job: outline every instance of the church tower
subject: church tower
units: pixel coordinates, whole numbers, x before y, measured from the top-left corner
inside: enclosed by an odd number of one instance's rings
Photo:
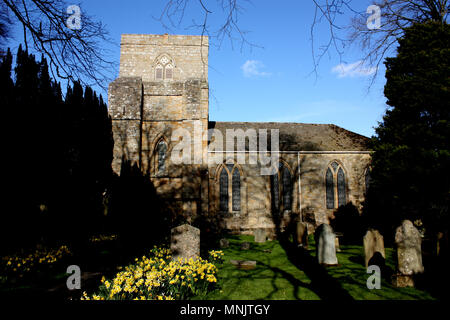
[[[122,165],[137,165],[144,174],[148,174],[161,197],[166,200],[167,208],[174,212],[183,212],[188,218],[208,209],[207,155],[207,142],[204,138],[208,128],[208,36],[150,35],[125,34],[121,36],[120,76],[109,85],[108,95],[109,111],[112,121],[114,147],[112,168],[119,176]],[[183,163],[174,163],[172,152],[181,141],[179,137],[179,133],[190,134],[189,139],[183,142],[191,144],[190,160],[185,156]]]

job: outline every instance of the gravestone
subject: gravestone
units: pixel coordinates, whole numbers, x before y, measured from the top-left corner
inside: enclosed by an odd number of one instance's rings
[[[254,241],[258,243],[262,243],[266,242],[267,238],[267,234],[265,229],[261,228],[259,228],[254,230]]]
[[[330,225],[326,224],[322,224],[315,230],[316,250],[316,255],[318,263],[326,265],[337,265],[338,261],[336,255],[335,242],[336,236],[332,229]]]
[[[243,242],[241,245],[241,250],[249,250],[251,246],[249,242]]]
[[[179,258],[188,259],[197,259],[200,255],[200,231],[199,229],[187,224],[185,224],[180,226],[176,227],[171,230],[171,244],[170,248],[172,253],[172,259],[175,260]]]
[[[384,241],[383,237],[379,232],[378,230],[373,229],[369,229],[366,233],[363,239],[364,250],[365,258],[365,267],[367,268],[369,264],[369,262],[377,251],[378,251],[385,260],[385,254]]]
[[[229,240],[225,239],[226,238],[221,238],[219,242],[220,248],[228,248],[229,246]]]
[[[424,268],[422,262],[421,244],[422,240],[419,232],[410,220],[404,220],[401,225],[396,229],[395,242],[397,247],[398,267],[397,273],[394,277],[394,285],[398,287],[414,286],[414,281],[413,276],[423,272]]]
[[[256,261],[250,260],[230,260],[230,263],[236,266],[236,268],[240,269],[249,270],[254,269],[256,266]]]
[[[295,235],[296,239],[296,244],[299,246],[308,248],[308,231],[307,224],[303,222],[299,221],[296,225]]]
[[[335,241],[335,246],[336,252],[341,252],[339,240],[339,236],[340,238],[341,236],[336,234]]]

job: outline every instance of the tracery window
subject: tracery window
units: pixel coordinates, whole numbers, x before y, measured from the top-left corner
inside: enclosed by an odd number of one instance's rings
[[[274,211],[285,210],[292,210],[292,189],[293,191],[292,182],[292,175],[288,167],[281,162],[279,164],[278,172],[272,175],[271,176],[271,188],[272,208]]]
[[[155,69],[155,79],[158,80],[168,80],[173,79],[173,73],[174,65],[172,60],[169,56],[165,55],[162,55],[162,56],[158,58]]]
[[[346,183],[345,174],[343,169],[341,165],[337,162],[333,161],[327,169],[325,177],[326,197],[326,205],[327,209],[332,209],[337,208],[347,203],[346,188]]]
[[[220,211],[224,211],[227,212],[228,210],[228,202],[229,198],[228,191],[228,172],[225,167],[223,167],[220,176],[220,183],[219,181],[220,187]]]
[[[231,204],[231,211],[241,211],[241,174],[238,167],[234,164],[227,164],[221,168],[219,183],[220,192],[220,204],[219,202],[220,211],[228,212]],[[230,192],[231,194],[231,200],[230,197]]]

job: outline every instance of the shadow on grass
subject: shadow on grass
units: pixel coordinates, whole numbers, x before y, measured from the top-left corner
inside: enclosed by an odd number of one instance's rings
[[[308,251],[301,247],[298,247],[287,239],[285,235],[280,235],[279,240],[280,245],[285,251],[289,261],[306,274],[311,281],[309,288],[319,296],[323,300],[342,300],[349,301],[354,299],[347,291],[343,289],[339,282],[334,278],[328,274],[326,268],[318,263],[315,258],[310,255]]]

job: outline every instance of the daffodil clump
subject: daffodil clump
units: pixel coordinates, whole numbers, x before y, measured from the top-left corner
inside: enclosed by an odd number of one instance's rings
[[[91,242],[97,242],[112,241],[117,239],[117,235],[106,235],[102,234],[100,235],[93,236],[88,240]]]
[[[63,245],[58,248],[38,248],[33,252],[23,255],[15,255],[2,257],[2,273],[7,276],[16,276],[21,277],[41,266],[48,266],[53,264],[62,258],[71,254],[71,253],[67,246]]]
[[[155,247],[150,253],[149,257],[136,258],[135,263],[127,266],[118,273],[111,281],[103,277],[101,281],[102,283],[97,294],[89,296],[84,291],[82,299],[85,300],[163,300],[186,299],[193,296],[202,295],[213,289],[217,281],[216,275],[218,269],[213,263],[201,258],[193,259],[180,259],[173,260],[169,249]],[[209,254],[218,258],[224,254],[219,251],[214,251]]]

